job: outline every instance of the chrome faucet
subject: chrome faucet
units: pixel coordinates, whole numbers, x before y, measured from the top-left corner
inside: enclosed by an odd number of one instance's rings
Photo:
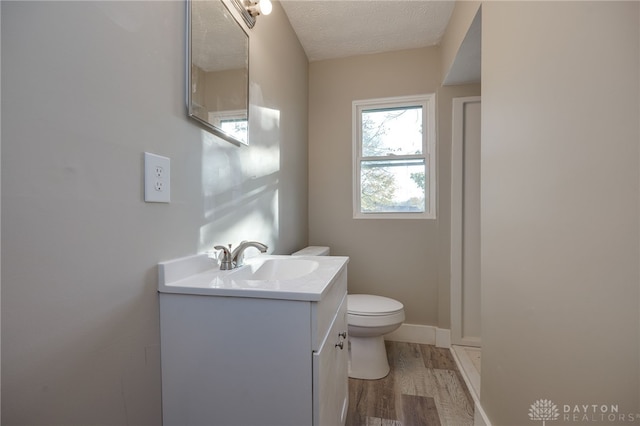
[[[232,250],[231,249],[232,245],[230,244],[226,247],[219,245],[215,246],[214,249],[223,251],[223,256],[220,265],[220,270],[228,270],[243,266],[244,251],[249,247],[253,247],[257,249],[262,253],[266,252],[268,248],[266,245],[256,241],[242,241],[239,246]]]
[[[266,252],[268,248],[265,244],[255,241],[242,241],[238,247],[231,252],[231,259],[235,268],[243,266],[244,250],[250,247],[253,247],[257,249],[262,253]]]

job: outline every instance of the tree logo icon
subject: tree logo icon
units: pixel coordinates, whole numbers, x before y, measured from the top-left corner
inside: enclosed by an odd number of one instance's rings
[[[559,416],[559,412],[557,406],[550,400],[544,399],[540,399],[530,406],[529,412],[529,416],[530,420],[541,421],[543,422],[542,425],[545,426],[546,421],[552,421],[557,420]]]

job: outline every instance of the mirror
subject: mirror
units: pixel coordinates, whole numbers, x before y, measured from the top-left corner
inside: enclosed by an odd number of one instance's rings
[[[188,3],[188,82],[187,86],[188,96],[188,115],[196,120],[217,136],[234,143],[248,144],[248,100],[249,74],[248,59],[249,41],[248,36],[222,0],[192,0]]]

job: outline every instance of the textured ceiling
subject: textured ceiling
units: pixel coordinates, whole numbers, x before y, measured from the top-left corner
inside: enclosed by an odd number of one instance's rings
[[[281,3],[310,61],[430,46],[438,44],[445,30],[455,4],[453,1],[409,0],[282,0]]]
[[[245,68],[247,64],[248,37],[222,2],[208,1],[193,1],[190,3],[191,9],[191,59],[194,64],[206,72]]]

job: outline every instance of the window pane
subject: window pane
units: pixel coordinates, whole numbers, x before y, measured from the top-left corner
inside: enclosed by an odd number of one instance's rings
[[[426,207],[425,198],[425,187],[426,165],[424,159],[386,160],[376,161],[361,161],[361,213],[368,213],[424,212]]]
[[[412,106],[410,107],[368,109],[361,112],[362,124],[362,155],[366,157],[373,156],[404,155],[423,154],[422,119],[422,106]]]

